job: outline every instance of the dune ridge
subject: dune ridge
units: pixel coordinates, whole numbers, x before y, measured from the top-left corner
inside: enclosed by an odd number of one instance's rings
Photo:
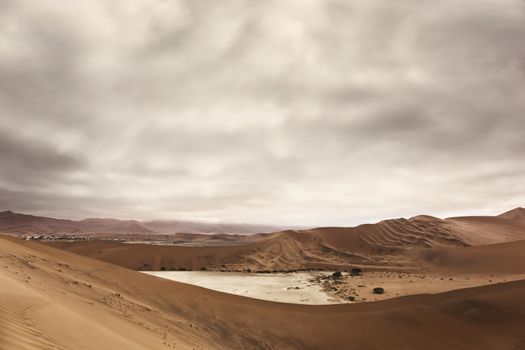
[[[257,235],[254,240],[238,246],[205,247],[157,246],[146,244],[136,244],[132,245],[119,242],[96,241],[92,242],[46,242],[46,244],[87,256],[96,258],[135,270],[188,269],[196,270],[204,268],[218,270],[222,269],[239,270],[248,269],[256,271],[287,271],[299,269],[347,269],[357,266],[375,268],[417,268],[421,261],[415,258],[412,250],[478,246],[525,240],[525,217],[465,217],[441,219],[427,216],[419,216],[414,218],[385,220],[375,224],[368,224],[347,228],[330,227],[305,230],[288,230],[265,235]]]

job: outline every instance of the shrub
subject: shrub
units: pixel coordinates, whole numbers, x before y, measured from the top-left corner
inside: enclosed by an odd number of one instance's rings
[[[342,273],[339,271],[337,271],[333,273],[332,276],[333,279],[341,279],[342,277]]]
[[[352,268],[351,271],[351,276],[360,276],[362,274],[362,270],[359,268]]]
[[[377,287],[373,289],[373,293],[376,294],[382,294],[384,293],[384,289],[381,287]]]

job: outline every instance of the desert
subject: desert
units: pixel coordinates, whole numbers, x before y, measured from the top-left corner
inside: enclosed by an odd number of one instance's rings
[[[522,256],[525,240],[512,240],[525,236],[525,220],[524,209],[516,209],[517,215],[504,214],[491,218],[445,219],[448,234],[454,233],[455,240],[430,239],[437,229],[433,223],[427,226],[418,218],[419,233],[427,240],[406,239],[407,220],[401,219],[401,226],[379,223],[362,228],[314,229],[316,245],[312,245],[308,229],[303,240],[299,231],[292,233],[296,243],[291,245],[286,231],[255,238],[251,245],[207,246],[128,244],[122,241],[94,240],[53,241],[28,239],[26,233],[1,236],[1,345],[6,349],[86,348],[179,348],[183,349],[308,348],[316,349],[361,348],[378,349],[393,345],[416,349],[424,346],[432,349],[478,347],[486,349],[519,348],[524,343],[525,311],[522,296],[525,290],[525,265]],[[282,255],[295,256],[301,251],[317,252],[319,242],[339,242],[340,250],[317,263],[310,259],[278,260]],[[473,230],[472,224],[501,228],[489,242],[470,236],[468,242],[462,238]],[[383,256],[379,258],[375,249],[393,249],[376,243],[387,228],[389,246],[397,248],[389,253],[387,265]],[[174,281],[154,275],[171,274],[194,274]],[[257,281],[256,276],[280,278],[268,283],[271,288]],[[291,290],[308,294],[290,297],[286,292]],[[268,249],[268,241],[281,246],[280,250]],[[296,250],[298,244],[309,244],[309,249]],[[384,288],[382,293],[373,293],[376,287]],[[146,273],[140,272],[146,264],[149,268]],[[373,249],[365,243],[373,240]],[[463,231],[466,219],[470,225]],[[346,235],[350,243],[343,245]],[[459,220],[460,226],[450,225]],[[327,251],[328,243],[321,245]]]
[[[0,350],[525,350],[525,0],[265,0],[0,0]]]

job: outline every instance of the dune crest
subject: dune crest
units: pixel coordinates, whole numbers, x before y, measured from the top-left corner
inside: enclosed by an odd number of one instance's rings
[[[525,208],[519,207],[516,208],[509,211],[499,215],[499,217],[510,219],[525,219]]]

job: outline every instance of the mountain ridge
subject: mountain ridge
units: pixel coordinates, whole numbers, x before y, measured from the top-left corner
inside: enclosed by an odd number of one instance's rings
[[[88,218],[79,220],[61,219],[14,212],[10,210],[0,212],[0,232],[22,234],[26,233],[65,234],[98,233],[132,234],[137,233],[141,234],[158,233],[164,234],[179,233],[218,234],[228,233],[235,234],[244,234],[267,233],[279,231],[285,228],[281,226],[235,223],[210,223],[194,221],[174,220],[153,220],[149,221],[129,220],[125,220],[109,218]]]

